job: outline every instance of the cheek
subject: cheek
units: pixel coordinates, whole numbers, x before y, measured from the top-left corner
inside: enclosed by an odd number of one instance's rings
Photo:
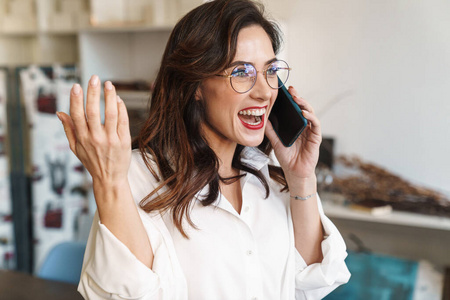
[[[239,110],[240,104],[242,100],[234,94],[229,93],[225,91],[220,94],[211,95],[209,98],[205,100],[205,104],[208,112],[211,116],[213,115],[225,117],[236,116]]]
[[[208,100],[205,100],[206,118],[210,124],[215,127],[219,126],[220,127],[228,127],[233,126],[234,122],[234,118],[237,113],[235,113],[235,109],[232,104],[227,98],[222,96],[222,97],[209,98]]]

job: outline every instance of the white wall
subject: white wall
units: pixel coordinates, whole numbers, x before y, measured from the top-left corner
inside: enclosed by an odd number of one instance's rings
[[[356,154],[364,159],[385,167],[413,182],[450,193],[450,1],[446,0],[347,0],[343,1],[327,0],[303,0],[291,2],[285,22],[287,27],[286,46],[290,64],[294,69],[289,83],[297,88],[303,97],[311,102],[320,116],[324,135],[336,137],[336,154]],[[331,107],[332,102],[338,102]]]

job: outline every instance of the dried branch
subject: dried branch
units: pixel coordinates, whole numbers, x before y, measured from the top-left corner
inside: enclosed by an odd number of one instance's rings
[[[351,202],[356,203],[366,200],[381,200],[391,205],[394,209],[429,214],[445,216],[450,217],[450,199],[442,194],[427,188],[416,186],[400,177],[391,173],[385,169],[370,163],[364,162],[359,158],[355,156],[351,157],[341,156],[337,158],[336,163],[340,164],[357,172],[357,175],[353,175],[345,177],[334,177],[333,183],[325,187],[326,191],[341,193]]]

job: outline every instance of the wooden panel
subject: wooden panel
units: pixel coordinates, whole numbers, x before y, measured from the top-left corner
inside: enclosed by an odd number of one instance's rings
[[[9,271],[0,271],[0,290],[2,299],[16,300],[25,299],[31,299],[39,300],[43,299],[48,300],[57,300],[61,299],[68,300],[83,299],[76,289],[76,285],[60,282],[40,279],[29,274],[25,273]]]

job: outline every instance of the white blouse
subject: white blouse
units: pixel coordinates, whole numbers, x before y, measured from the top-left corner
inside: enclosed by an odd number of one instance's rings
[[[183,237],[173,223],[169,214],[162,215],[157,212],[147,213],[139,208],[139,213],[150,240],[154,254],[153,266],[151,270],[143,264],[100,222],[97,213],[94,219],[85,253],[82,272],[78,290],[86,299],[153,299],[163,300],[188,299],[192,300],[289,299],[320,299],[350,279],[350,274],[344,261],[347,255],[345,243],[334,224],[324,215],[320,199],[318,203],[321,219],[326,236],[322,243],[323,261],[308,266],[295,247],[293,225],[290,212],[289,194],[279,192],[281,186],[269,177],[268,168],[269,158],[255,148],[245,148],[242,153],[242,161],[261,171],[268,180],[271,195],[265,199],[265,189],[257,178],[249,173],[240,179],[243,199],[241,214],[236,211],[222,194],[212,205],[206,207],[201,204],[202,196],[208,190],[207,186],[195,196],[190,214],[197,229],[190,227],[186,221],[183,225],[189,239]],[[134,150],[128,178],[136,205],[159,184],[144,164],[139,152]]]

